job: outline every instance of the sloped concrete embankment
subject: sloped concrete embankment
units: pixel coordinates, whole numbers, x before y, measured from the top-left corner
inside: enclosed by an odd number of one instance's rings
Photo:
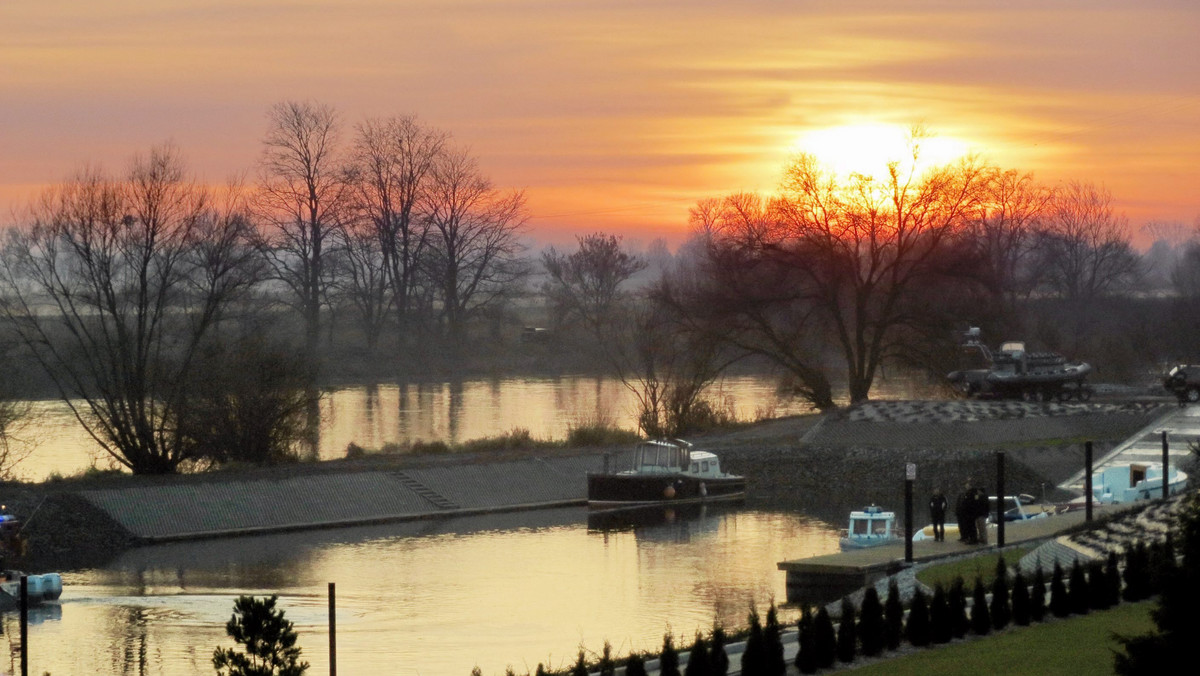
[[[80,492],[80,496],[94,504],[139,540],[152,542],[283,531],[303,528],[340,526],[581,502],[586,498],[586,471],[599,469],[600,458],[576,457],[552,460],[533,459],[493,464],[325,474],[273,479],[106,489]]]

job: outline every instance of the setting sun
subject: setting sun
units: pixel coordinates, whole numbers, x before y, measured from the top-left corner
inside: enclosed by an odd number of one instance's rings
[[[830,171],[843,176],[856,173],[877,178],[885,173],[887,165],[892,162],[909,163],[912,159],[912,128],[899,125],[878,123],[845,125],[819,129],[802,133],[793,144],[793,152],[811,154]],[[957,139],[937,134],[929,134],[918,140],[919,152],[916,169],[921,170],[955,161],[968,152],[967,144]]]

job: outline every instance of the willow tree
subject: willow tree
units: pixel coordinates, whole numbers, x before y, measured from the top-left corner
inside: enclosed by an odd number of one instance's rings
[[[114,178],[92,168],[43,193],[31,209],[29,225],[10,230],[0,261],[0,307],[26,348],[43,367],[81,424],[106,452],[135,473],[166,473],[197,457],[197,446],[180,425],[188,409],[188,382],[193,380],[197,351],[225,317],[226,310],[255,283],[259,260],[249,243],[250,227],[235,197],[221,203],[185,176],[184,164],[173,147],[156,147],[146,156],[135,157],[127,174]]]

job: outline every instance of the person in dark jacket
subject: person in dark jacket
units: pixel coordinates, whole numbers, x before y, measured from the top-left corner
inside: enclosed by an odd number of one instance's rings
[[[960,541],[969,544],[974,544],[976,539],[974,515],[971,510],[972,506],[973,488],[969,479],[956,500],[955,514],[960,536]]]
[[[990,506],[986,491],[981,487],[974,488],[973,508],[972,512],[975,522],[976,542],[983,545],[987,545],[987,520],[990,510]]]
[[[929,502],[930,515],[933,526],[935,541],[943,542],[945,538],[945,519],[948,502],[940,488],[935,488]]]

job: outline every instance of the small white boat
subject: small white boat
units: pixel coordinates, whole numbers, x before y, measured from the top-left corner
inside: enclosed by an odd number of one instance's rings
[[[1092,492],[1094,504],[1122,504],[1162,497],[1163,475],[1162,463],[1131,463],[1126,465],[1115,465],[1093,473]],[[1168,490],[1169,495],[1174,495],[1187,489],[1188,475],[1173,466],[1169,469]],[[1072,507],[1078,509],[1084,505],[1084,497],[1072,501]]]
[[[1059,509],[1053,505],[1033,504],[1033,496],[1023,494],[1004,496],[1004,522],[1011,522],[1042,518],[1058,513]],[[995,517],[997,503],[997,496],[989,496],[989,515],[987,519],[988,532],[993,534],[996,528]],[[930,524],[918,530],[913,537],[913,541],[934,540],[933,526]],[[946,540],[951,541],[957,541],[959,537],[958,523],[945,523]],[[993,537],[989,536],[988,542],[994,542]]]
[[[26,576],[28,606],[34,607],[50,601],[56,601],[60,598],[62,591],[62,579],[58,573],[33,574],[27,575],[19,571],[11,570],[5,570],[0,575],[0,610],[7,609],[19,608],[21,596],[21,577]]]
[[[844,536],[840,540],[841,549],[857,549],[877,546],[901,541],[902,537],[895,527],[895,513],[891,511],[884,511],[876,505],[870,505],[862,510],[850,512],[849,524]]]

